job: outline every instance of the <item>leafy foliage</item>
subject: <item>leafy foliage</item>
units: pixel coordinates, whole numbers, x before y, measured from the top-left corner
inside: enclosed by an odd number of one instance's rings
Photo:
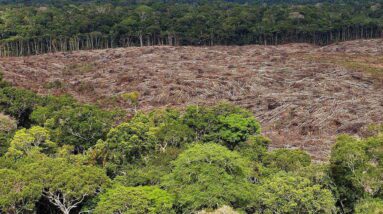
[[[19,7],[15,5],[1,5],[0,29],[2,33],[0,55],[5,56],[14,55],[18,56],[50,52],[132,46],[137,45],[208,45],[278,44],[292,42],[308,42],[316,44],[325,44],[359,38],[380,37],[382,32],[382,2],[378,0],[368,0],[362,1],[352,0],[248,0],[254,4],[239,4],[237,0],[231,1],[216,0],[212,1],[198,0],[165,1],[139,1],[127,0],[87,1],[67,0],[53,1],[43,0],[44,6],[39,4],[26,7]],[[247,0],[239,0],[243,3]]]
[[[15,120],[8,116],[4,115],[0,113],[0,156],[4,155],[8,149],[9,146],[9,142],[14,133],[17,128],[17,123]]]
[[[13,117],[18,121],[18,125],[21,126],[28,127],[31,122],[29,117],[33,110],[36,105],[39,104],[40,100],[38,96],[32,92],[26,90],[9,87],[0,88],[0,111]]]
[[[53,204],[59,208],[63,213],[68,214],[74,208],[75,208],[88,197],[96,196],[97,192],[103,187],[109,183],[109,179],[102,169],[92,166],[70,163],[66,159],[58,158],[44,158],[37,162],[29,165],[25,165],[23,169],[30,179],[35,180],[43,184],[42,195],[48,199]]]
[[[155,148],[156,138],[149,123],[149,118],[144,115],[140,114],[135,116],[132,120],[126,123],[123,123],[116,127],[111,129],[107,135],[107,139],[104,141],[100,140],[97,144],[95,148],[95,152],[99,154],[98,157],[102,157],[104,159],[103,162],[107,161],[119,165],[121,165],[129,163],[139,159]]]
[[[112,214],[116,213],[133,214],[163,214],[174,213],[174,211],[172,210],[174,198],[167,192],[156,187],[126,187],[118,185],[113,188],[108,190],[107,192],[100,196],[100,201],[97,206],[95,210],[95,214]]]
[[[0,169],[0,210],[9,213],[20,213],[33,210],[34,204],[40,196],[41,188],[42,190],[41,184],[28,181],[25,177],[18,172],[14,170],[8,169]]]
[[[383,155],[382,151],[383,145],[383,136],[380,134],[376,136],[361,140],[345,135],[339,137],[332,151],[330,162],[331,162],[331,174],[338,188],[338,190],[341,195],[342,203],[346,205],[348,209],[352,209],[353,205],[361,198],[365,195],[372,197],[382,197],[380,190],[383,184],[381,177],[383,170],[382,165]]]
[[[206,208],[218,208],[223,205],[230,204],[238,208],[251,198],[251,185],[247,180],[251,170],[248,161],[244,159],[237,153],[233,152],[222,146],[215,144],[196,144],[182,153],[173,163],[174,167],[172,172],[168,177],[165,185],[169,191],[176,194],[176,200],[177,206],[183,210],[190,212],[197,211]]]
[[[242,155],[250,160],[258,162],[262,162],[266,155],[267,157],[268,148],[270,141],[269,139],[263,136],[259,135],[255,136],[250,136],[246,141],[242,142],[236,147],[236,151],[238,151]]]
[[[184,118],[185,123],[197,133],[197,140],[204,142],[217,142],[231,149],[235,148],[242,142],[246,141],[251,136],[260,134],[260,124],[255,119],[250,112],[232,105],[226,103],[222,103],[212,107],[191,106],[187,108]]]
[[[383,201],[380,199],[364,199],[356,204],[355,211],[356,214],[366,214],[364,213],[378,214],[383,212]]]
[[[71,107],[65,107],[54,113],[52,117],[45,122],[45,126],[51,130],[52,136],[55,141],[62,145],[67,144],[75,146],[79,152],[90,147],[95,144],[99,139],[103,139],[106,135],[106,134],[112,126],[115,114],[112,112],[108,112],[100,109],[94,106],[84,105],[85,106]]]
[[[271,152],[265,157],[264,162],[267,167],[277,169],[278,171],[281,170],[288,172],[294,171],[300,169],[298,168],[309,166],[311,163],[311,157],[305,152],[301,150],[300,150],[278,149]]]
[[[148,113],[137,112],[130,120],[122,120],[118,111],[101,109],[96,106],[77,103],[69,96],[56,97],[48,96],[39,96],[29,91],[12,88],[8,86],[0,86],[0,122],[0,180],[0,211],[7,213],[27,213],[60,212],[66,214],[83,211],[98,213],[186,213],[201,212],[288,213],[380,213],[382,209],[383,135],[378,129],[373,132],[377,135],[362,139],[344,135],[339,136],[332,150],[330,163],[311,163],[310,155],[300,150],[277,149],[269,152],[268,144],[270,140],[261,135],[260,125],[250,112],[225,102],[214,106],[190,106],[185,109],[158,109]],[[143,7],[137,10],[142,24],[149,20],[150,8]],[[135,25],[135,21],[127,20],[128,24]],[[120,124],[114,127],[117,120]]]
[[[35,126],[27,130],[25,128],[16,132],[11,142],[10,141],[10,146],[6,155],[15,158],[19,158],[26,155],[32,151],[30,150],[37,150],[41,152],[48,153],[54,153],[52,150],[56,149],[57,144],[50,140],[50,135],[48,130],[41,127]]]
[[[283,173],[280,173],[265,181],[257,188],[257,198],[253,208],[256,213],[332,213],[335,209],[335,201],[330,191],[321,187],[322,186],[312,184],[308,179]]]

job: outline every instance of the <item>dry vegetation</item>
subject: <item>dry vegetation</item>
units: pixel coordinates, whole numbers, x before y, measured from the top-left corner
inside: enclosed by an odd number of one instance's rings
[[[256,116],[262,123],[264,133],[273,140],[272,147],[302,148],[308,151],[317,159],[324,159],[328,157],[330,149],[336,135],[340,133],[363,134],[363,130],[369,124],[383,122],[383,89],[382,85],[383,69],[383,40],[371,40],[347,42],[320,48],[306,44],[294,44],[278,46],[208,47],[155,47],[116,49],[51,54],[19,58],[0,58],[0,66],[7,80],[18,86],[31,89],[42,94],[55,94],[70,93],[80,100],[87,102],[97,102],[106,107],[121,106],[131,110],[136,108],[147,110],[162,106],[181,106],[194,103],[212,104],[220,100],[227,100],[252,110]],[[140,95],[137,104],[129,95]]]

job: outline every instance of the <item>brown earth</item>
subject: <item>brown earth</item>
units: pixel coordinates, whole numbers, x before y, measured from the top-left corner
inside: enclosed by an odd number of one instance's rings
[[[272,148],[301,148],[307,150],[316,159],[325,160],[328,156],[336,135],[346,133],[362,135],[369,124],[383,123],[383,117],[383,39],[345,42],[324,47],[318,47],[306,44],[293,44],[277,46],[185,47],[161,47],[127,48],[50,54],[18,58],[0,58],[0,68],[4,71],[5,79],[20,87],[31,89],[42,94],[55,94],[70,93],[83,102],[95,102],[107,107],[119,106],[130,110],[134,107],[119,97],[123,93],[138,91],[140,95],[138,108],[145,110],[163,106],[183,106],[189,104],[212,104],[222,100],[233,102],[251,110],[262,124],[264,134],[272,139]]]

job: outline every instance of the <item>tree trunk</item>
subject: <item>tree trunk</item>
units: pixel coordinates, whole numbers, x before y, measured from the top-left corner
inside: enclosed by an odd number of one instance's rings
[[[143,37],[141,33],[140,33],[139,37],[140,43],[140,47],[143,47]]]

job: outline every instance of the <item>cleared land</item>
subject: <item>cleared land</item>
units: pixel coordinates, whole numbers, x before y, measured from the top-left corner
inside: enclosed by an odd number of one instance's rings
[[[119,98],[121,94],[137,91],[140,95],[138,108],[144,110],[162,106],[183,106],[189,104],[212,104],[222,100],[230,101],[252,110],[263,126],[263,132],[272,139],[272,148],[301,148],[308,151],[319,161],[327,158],[336,135],[343,133],[364,135],[368,124],[383,123],[383,39],[346,42],[325,47],[318,47],[306,44],[294,44],[278,46],[186,47],[157,47],[114,49],[51,54],[18,58],[0,58],[0,68],[4,71],[5,79],[20,87],[31,89],[42,94],[55,94],[70,93],[83,102],[95,102],[107,107],[119,106],[131,110],[135,107]]]

